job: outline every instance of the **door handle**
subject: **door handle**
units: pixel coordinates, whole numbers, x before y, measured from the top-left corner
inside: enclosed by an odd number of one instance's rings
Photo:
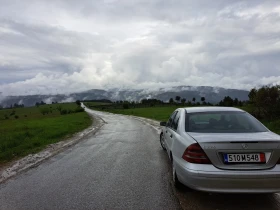
[[[172,138],[173,136],[171,133],[170,137]]]

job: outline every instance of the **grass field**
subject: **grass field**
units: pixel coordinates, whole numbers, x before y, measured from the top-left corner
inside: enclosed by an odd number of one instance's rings
[[[105,109],[102,111],[107,111],[112,113],[128,115],[132,115],[142,117],[148,118],[160,121],[167,121],[169,117],[172,113],[174,110],[178,108],[178,106],[165,106],[163,107],[154,107],[140,108],[120,109]],[[272,131],[276,133],[280,134],[280,120],[275,120],[277,121],[270,121],[272,122],[266,121],[262,121],[263,124]],[[248,112],[250,112],[251,108],[252,107],[237,107],[244,110]]]
[[[33,107],[10,109],[0,110],[0,165],[8,161],[24,156],[28,154],[37,152],[46,147],[46,145],[57,142],[71,135],[88,127],[91,123],[91,119],[86,112],[79,112],[75,113],[77,106],[75,103],[69,103],[65,104],[60,104],[44,105],[37,107]],[[62,116],[60,110],[64,110],[65,112]],[[45,114],[41,113],[45,112]]]

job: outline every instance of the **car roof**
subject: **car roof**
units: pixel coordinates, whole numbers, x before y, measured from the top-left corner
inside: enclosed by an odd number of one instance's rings
[[[216,112],[223,111],[232,112],[230,111],[235,112],[244,112],[246,111],[237,108],[231,107],[226,107],[210,106],[212,107],[208,106],[210,107],[187,107],[182,109],[185,109],[187,113],[191,113],[204,112]]]

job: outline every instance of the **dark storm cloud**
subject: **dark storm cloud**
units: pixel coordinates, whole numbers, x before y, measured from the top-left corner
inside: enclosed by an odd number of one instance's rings
[[[69,92],[95,88],[123,87],[132,88],[148,88],[177,85],[205,85],[247,89],[260,85],[279,83],[280,79],[280,7],[279,1],[232,1],[228,0],[204,1],[179,0],[175,1],[165,0],[100,0],[92,1],[88,0],[80,1],[72,0],[66,1],[58,0],[38,1],[32,0],[26,1],[0,0],[0,87],[2,94],[23,94]]]
[[[1,59],[0,68],[0,74],[4,74],[13,76],[13,80],[32,78],[39,73],[45,73],[48,75],[54,73],[72,73],[76,71],[80,71],[82,65],[80,59],[89,51],[94,51],[98,52],[102,51],[102,46],[100,46],[99,38],[93,35],[82,33],[78,33],[70,31],[66,31],[62,28],[37,25],[29,25],[22,23],[9,20],[5,20],[1,19],[0,23],[2,31],[0,42]],[[90,48],[93,46],[94,50]]]

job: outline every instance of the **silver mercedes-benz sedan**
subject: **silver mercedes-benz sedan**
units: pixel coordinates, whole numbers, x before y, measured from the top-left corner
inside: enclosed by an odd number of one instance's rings
[[[175,110],[167,122],[161,122],[162,130],[160,137],[160,142],[162,146],[167,152],[172,164],[173,172],[173,180],[176,187],[182,184],[193,189],[210,192],[241,193],[269,193],[280,192],[280,136],[270,131],[261,123],[247,112],[236,108],[224,107],[195,107],[191,108],[180,108]]]

